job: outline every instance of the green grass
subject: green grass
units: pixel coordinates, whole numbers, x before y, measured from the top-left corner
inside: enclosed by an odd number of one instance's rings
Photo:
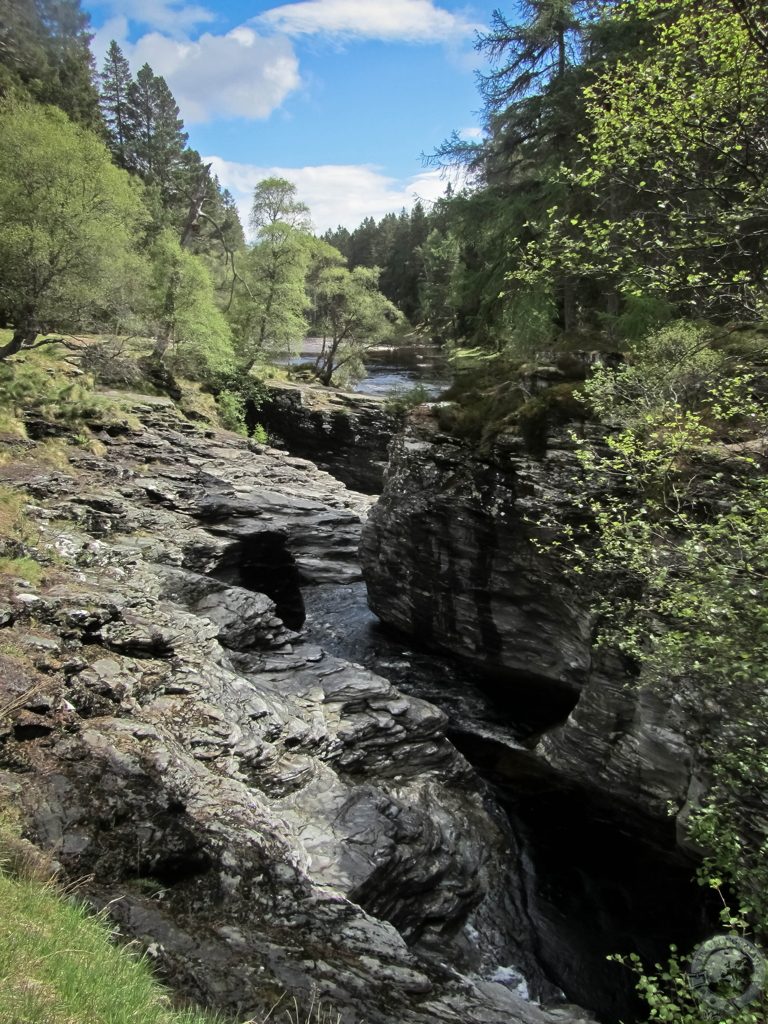
[[[24,511],[25,497],[17,491],[9,487],[0,485],[0,541],[5,540],[19,541],[25,538],[29,532],[29,526]]]
[[[110,943],[108,926],[102,919],[91,916],[86,909],[62,898],[52,886],[0,874],[0,1024],[183,1024],[212,1024],[215,1018],[198,1010],[174,1010],[147,963]]]
[[[0,557],[0,575],[7,575],[18,579],[22,579],[34,586],[39,585],[42,580],[44,572],[43,568],[37,561],[28,557],[10,558]]]

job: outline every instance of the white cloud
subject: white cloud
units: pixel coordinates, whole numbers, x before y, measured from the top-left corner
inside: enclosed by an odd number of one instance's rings
[[[111,40],[116,40],[125,51],[125,43],[128,33],[128,19],[122,15],[118,15],[106,21],[99,29],[94,32],[91,44],[92,51],[96,59],[99,71],[105,57]]]
[[[272,8],[254,19],[254,23],[263,24],[288,35],[322,34],[346,37],[360,37],[391,41],[395,40],[422,43],[454,41],[469,35],[479,26],[458,15],[437,6],[433,0],[301,0]]]
[[[217,17],[212,11],[202,5],[185,3],[181,0],[96,0],[100,5],[108,7],[111,11],[112,19],[126,19],[154,30],[167,32],[173,35],[183,35],[196,26],[214,21]]]
[[[371,165],[323,165],[295,168],[265,167],[228,161],[216,156],[205,156],[205,162],[210,161],[222,185],[231,191],[237,202],[243,224],[247,228],[253,189],[258,182],[269,176],[284,177],[296,185],[299,199],[309,205],[315,230],[320,233],[343,225],[351,230],[359,225],[365,217],[370,216],[377,220],[390,212],[398,212],[404,207],[409,210],[417,198],[426,203],[434,201],[445,192],[446,182],[439,171],[424,171],[402,182],[389,177]]]
[[[249,27],[239,26],[223,36],[204,32],[197,40],[175,39],[157,32],[146,34],[134,44],[126,44],[124,48],[134,70],[147,61],[155,72],[166,79],[179,105],[184,120],[189,123],[204,122],[220,117],[265,118],[281,105],[287,96],[301,84],[298,60],[288,39],[276,37],[265,38]]]

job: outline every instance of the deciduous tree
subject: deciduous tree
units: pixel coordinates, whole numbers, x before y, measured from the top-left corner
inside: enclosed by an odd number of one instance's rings
[[[0,349],[2,359],[34,343],[39,332],[54,327],[83,328],[95,318],[107,318],[112,298],[124,276],[137,272],[140,263],[134,246],[145,218],[140,185],[112,163],[108,149],[92,133],[73,124],[61,111],[50,107],[7,104],[0,109],[0,306],[14,329],[12,341]]]
[[[355,376],[360,370],[365,351],[384,339],[393,335],[403,319],[399,311],[378,289],[378,268],[357,267],[351,271],[339,265],[326,267],[319,276],[317,287],[317,326],[323,338],[322,349],[316,361],[316,371],[321,382],[327,385],[338,375]]]
[[[295,185],[284,179],[269,177],[255,187],[250,223],[257,237],[241,267],[245,286],[239,290],[236,307],[233,311],[238,356],[246,370],[250,370],[256,362],[295,349],[306,333],[308,300],[305,288],[305,280],[309,264],[309,210],[297,198]]]

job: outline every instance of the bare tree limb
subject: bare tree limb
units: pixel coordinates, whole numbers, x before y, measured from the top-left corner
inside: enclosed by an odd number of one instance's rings
[[[229,264],[232,272],[232,281],[229,299],[225,308],[225,312],[229,312],[234,296],[235,283],[240,282],[245,289],[251,299],[254,300],[253,294],[247,282],[238,272],[236,268],[235,257],[235,252],[227,241],[222,228],[209,214],[201,210],[199,216],[210,222],[215,230],[224,250],[226,262],[225,265]]]
[[[211,163],[203,165],[194,190],[190,199],[190,204],[180,238],[180,244],[182,248],[186,246],[192,234],[197,231],[203,206],[207,196],[207,190],[210,178]]]

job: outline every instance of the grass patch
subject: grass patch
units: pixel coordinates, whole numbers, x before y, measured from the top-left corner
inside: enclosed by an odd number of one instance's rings
[[[194,422],[212,426],[219,424],[219,417],[216,400],[213,395],[200,384],[191,380],[177,378],[177,382],[181,395],[177,403],[184,416]]]
[[[21,837],[20,817],[6,804],[0,804],[0,1024],[224,1024],[221,1017],[196,1009],[174,1009],[168,993],[155,978],[150,964],[129,950],[112,944],[109,923],[62,893],[51,880],[53,872],[49,858]]]
[[[211,1024],[216,1018],[197,1010],[173,1010],[168,996],[155,979],[149,964],[110,943],[110,931],[104,919],[92,917],[84,907],[64,899],[52,885],[45,885],[36,880],[0,873],[0,1024],[124,1024]]]
[[[26,429],[22,420],[14,413],[6,409],[0,409],[0,434],[13,438],[26,439],[27,435]]]
[[[19,543],[32,537],[33,532],[24,512],[25,500],[24,496],[12,488],[0,485],[0,545],[4,541]]]
[[[9,558],[1,557],[0,562],[0,575],[6,575],[15,578],[24,580],[34,586],[39,585],[43,579],[44,573],[43,567],[36,561],[30,557]]]

